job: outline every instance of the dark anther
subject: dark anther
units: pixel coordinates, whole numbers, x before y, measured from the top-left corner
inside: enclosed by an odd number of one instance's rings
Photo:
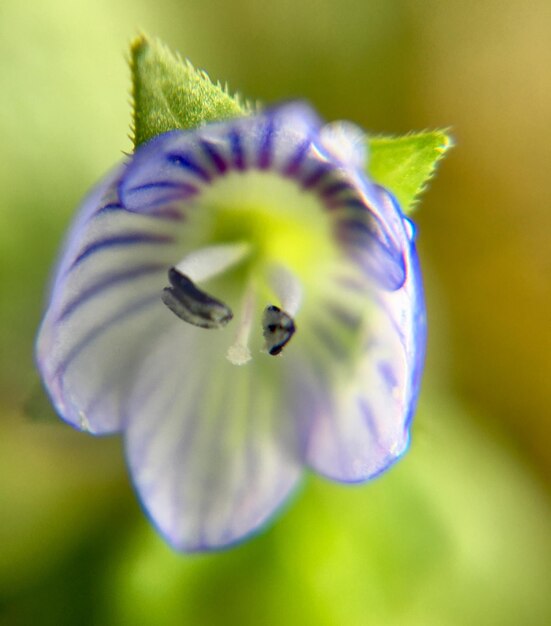
[[[263,321],[263,333],[266,343],[266,348],[269,354],[274,356],[280,354],[295,333],[296,329],[293,318],[277,306],[271,305],[264,310]]]
[[[234,316],[230,308],[223,303],[197,288],[193,282],[185,275],[179,272],[176,268],[172,267],[168,272],[168,276],[171,286],[164,289],[161,297],[164,304],[176,315],[181,319],[193,325],[203,328],[211,329],[224,327]]]

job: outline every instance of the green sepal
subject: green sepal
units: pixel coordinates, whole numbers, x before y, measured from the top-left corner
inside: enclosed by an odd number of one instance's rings
[[[399,137],[369,137],[369,156],[368,171],[370,176],[378,183],[389,189],[396,197],[404,214],[411,213],[415,207],[420,195],[425,189],[435,170],[437,164],[449,148],[453,146],[453,140],[446,130],[436,130],[410,134]]]
[[[254,107],[236,95],[231,95],[225,87],[213,83],[205,72],[197,70],[190,63],[176,56],[162,43],[140,34],[131,44],[130,63],[132,74],[133,118],[132,133],[135,148],[159,134],[172,130],[194,128],[209,122],[226,119],[250,113]],[[389,189],[397,198],[404,213],[410,213],[434,172],[437,163],[454,143],[445,129],[411,134],[400,137],[369,137],[369,174],[375,181]]]
[[[246,114],[252,107],[237,96],[229,94],[226,88],[211,81],[206,73],[195,69],[189,61],[184,61],[176,56],[160,42],[141,35],[132,42],[130,50],[130,64],[132,75],[133,121],[132,136],[135,148],[159,134],[172,130],[193,128],[205,123]]]

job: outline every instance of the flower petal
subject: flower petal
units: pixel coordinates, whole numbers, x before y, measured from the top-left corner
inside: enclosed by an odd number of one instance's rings
[[[347,121],[337,121],[325,125],[320,132],[320,139],[323,145],[340,160],[358,169],[364,169],[366,165],[367,155],[367,140],[364,132],[358,126]]]
[[[363,174],[357,174],[353,177],[355,188],[362,200],[348,200],[346,204],[354,210],[339,221],[337,233],[347,250],[349,256],[361,266],[368,277],[372,278],[384,289],[393,290],[401,288],[406,278],[406,269],[405,250],[408,245],[407,231],[405,227],[400,209],[393,197],[388,191],[368,181]]]
[[[245,118],[216,123],[195,130],[166,133],[138,149],[135,155],[101,184],[83,204],[60,259],[49,305],[38,339],[37,358],[46,386],[61,416],[74,426],[99,434],[123,430],[129,467],[143,504],[156,525],[175,547],[191,551],[228,545],[261,527],[298,481],[303,464],[337,480],[358,481],[377,475],[399,456],[407,446],[409,425],[417,396],[425,337],[424,305],[412,230],[392,196],[366,178],[361,165],[363,154],[360,148],[347,158],[341,147],[361,140],[350,127],[336,126],[320,133],[321,122],[306,104],[288,104]],[[258,355],[261,323],[257,314],[258,337],[230,363],[225,354],[235,342],[234,332],[218,323],[215,332],[184,323],[165,307],[161,298],[170,266],[201,257],[206,249],[256,243],[265,258],[236,271],[232,278],[214,277],[215,296],[236,305],[243,289],[262,289],[264,263],[282,261],[304,281],[304,301],[285,314],[289,337],[297,328],[296,340],[279,334],[269,354]],[[251,206],[261,205],[265,196],[273,195],[248,231],[230,203],[241,206],[248,191]],[[182,271],[181,284],[172,277],[169,292],[189,311],[181,293],[190,294],[194,278]],[[201,199],[201,193],[229,175],[226,183]],[[304,244],[312,224],[323,226],[313,233],[311,250]],[[305,250],[303,257],[286,254],[294,245]],[[252,312],[246,319],[247,336],[255,318]],[[232,225],[218,233],[214,225]],[[291,212],[292,228],[283,222]],[[272,210],[279,220],[271,227]]]
[[[137,377],[137,383],[127,403],[128,419],[125,425],[125,442],[128,461],[135,485],[152,520],[169,542],[179,549],[190,551],[220,547],[236,541],[258,528],[284,500],[299,478],[302,466],[297,425],[291,415],[282,411],[278,382],[267,372],[261,372],[262,365],[236,367],[223,358],[221,335],[228,331],[206,332],[175,321],[143,362]]]
[[[116,195],[116,187],[122,170],[118,170],[97,187],[84,203],[66,242],[59,264],[47,312],[40,330],[37,343],[37,361],[47,388],[58,411],[73,426],[96,433],[114,432],[120,428],[122,399],[132,381],[136,360],[147,350],[152,328],[161,331],[166,310],[160,299],[160,291],[167,269],[175,255],[176,240],[172,226],[164,220],[129,213],[122,209]]]
[[[119,188],[121,199],[128,210],[145,214],[155,214],[178,202],[192,206],[206,187],[214,185],[220,177],[252,170],[269,170],[292,180],[301,188],[319,197],[321,210],[325,207],[333,223],[337,238],[369,276],[388,289],[399,289],[405,279],[405,263],[403,255],[406,239],[400,213],[390,200],[382,200],[381,190],[367,179],[359,168],[337,158],[319,137],[319,121],[310,108],[299,103],[280,106],[250,117],[209,125],[194,131],[176,131],[159,136],[140,148],[131,162]]]
[[[150,213],[171,202],[191,200],[204,188],[230,172],[242,172],[248,170],[282,170],[299,166],[301,154],[296,151],[302,147],[304,152],[310,145],[321,123],[311,108],[301,103],[292,103],[267,110],[258,115],[209,125],[192,131],[175,131],[158,136],[140,148],[135,155],[120,188],[121,197],[127,209],[140,213]]]
[[[310,399],[311,426],[307,454],[307,461],[313,469],[333,479],[345,481],[359,481],[376,476],[396,460],[406,450],[409,439],[409,427],[417,400],[426,339],[424,301],[416,251],[413,242],[408,246],[407,259],[408,277],[402,288],[396,291],[372,290],[365,296],[368,322],[361,334],[361,359],[350,373],[345,365],[340,365],[342,376],[334,375],[332,370],[321,367],[319,359],[301,366],[305,389]],[[338,323],[329,329],[316,329],[316,340],[332,351],[334,361],[339,359]],[[339,316],[341,325],[360,324],[344,309],[336,309],[335,322]]]

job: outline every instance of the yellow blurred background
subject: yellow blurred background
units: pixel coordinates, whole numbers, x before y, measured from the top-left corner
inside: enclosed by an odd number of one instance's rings
[[[177,624],[530,625],[551,624],[551,522],[549,500],[551,477],[551,198],[549,145],[551,137],[551,4],[546,0],[339,0],[279,0],[275,2],[204,0],[1,0],[0,9],[0,624],[105,625]],[[227,552],[189,557],[173,554],[150,529],[129,486],[117,438],[96,439],[75,432],[52,417],[40,393],[31,355],[50,270],[67,224],[87,189],[131,147],[127,45],[140,28],[160,38],[211,75],[251,98],[269,102],[296,97],[308,98],[326,119],[350,119],[376,134],[452,126],[457,145],[444,162],[416,214],[429,311],[429,345],[425,381],[410,452],[393,470],[370,485],[350,488],[311,478],[284,513],[261,536]]]

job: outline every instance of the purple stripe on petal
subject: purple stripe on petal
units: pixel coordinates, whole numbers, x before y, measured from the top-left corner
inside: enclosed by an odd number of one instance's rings
[[[259,147],[258,162],[258,167],[262,170],[268,169],[272,162],[272,157],[274,133],[275,127],[273,115],[267,115],[266,123]]]
[[[121,424],[123,431],[127,428],[132,417],[137,407],[143,408],[150,399],[151,395],[161,387],[166,377],[166,373],[158,368],[149,372],[146,380],[140,381],[140,385],[134,388],[132,394],[132,400],[128,402]],[[151,420],[148,424],[140,445],[136,451],[139,457],[145,459],[145,448],[150,442],[154,433],[157,428],[157,423]],[[167,393],[166,400],[173,403],[177,401],[177,393]],[[160,410],[158,415],[165,415]]]
[[[170,203],[183,201],[199,193],[199,187],[185,182],[165,181],[160,181],[138,185],[130,188],[126,192],[126,201],[132,203],[132,199],[133,194],[138,194],[138,198],[145,192],[146,196],[154,198],[148,202],[140,201],[140,213],[159,218],[179,220],[182,216],[181,211],[175,207],[167,207]],[[163,189],[172,190],[164,194],[160,193],[148,193],[163,190]]]
[[[106,331],[116,324],[133,315],[140,313],[146,308],[161,301],[158,293],[154,294],[150,294],[130,304],[93,328],[73,347],[59,364],[54,373],[53,378],[58,379],[62,376],[67,368],[76,357],[93,341]]]
[[[362,213],[367,213],[371,214],[369,207],[361,198],[355,197],[345,198],[340,201],[340,206],[358,211]]]
[[[246,167],[245,159],[243,149],[241,137],[239,130],[235,128],[232,128],[229,133],[228,137],[230,142],[230,148],[234,167],[241,171],[245,171]]]
[[[343,244],[348,247],[353,247],[353,255],[367,270],[368,266],[373,275],[378,276],[385,288],[393,290],[400,288],[406,279],[406,270],[404,254],[404,250],[399,246],[399,242],[393,239],[386,226],[381,220],[378,215],[373,212],[359,199],[354,199],[346,202],[345,206],[351,206],[356,209],[353,217],[343,217],[337,222],[336,233]]]
[[[174,206],[164,206],[168,203],[181,200],[181,195],[174,194],[143,206],[144,212],[150,217],[174,221],[181,221],[183,217],[182,211],[178,208]],[[126,207],[119,203],[110,203],[101,208],[91,216],[94,217],[99,216],[109,212],[120,211],[127,211]],[[153,208],[160,205],[160,208],[155,209]]]
[[[331,164],[325,162],[317,166],[314,171],[307,176],[302,182],[302,186],[306,189],[311,189],[317,186],[321,182],[323,182],[324,177],[331,172],[333,168]]]
[[[156,210],[152,210],[147,213],[148,216],[160,219],[171,221],[181,221],[184,219],[184,215],[180,209],[174,206],[163,206]]]
[[[158,424],[156,420],[151,420],[145,429],[143,425],[139,444],[133,443],[133,455],[146,465],[151,451],[151,446],[156,436],[161,434],[158,429]],[[187,419],[183,424],[181,436],[171,442],[178,450],[177,458],[185,459],[187,452],[184,448],[190,446],[191,441],[192,425],[200,421],[201,413],[197,410],[188,409],[192,417]],[[176,388],[164,394],[163,402],[156,407],[156,415],[161,416],[170,415],[182,400]],[[131,414],[138,410],[138,406],[144,406],[162,382],[163,376],[156,377],[141,389],[130,412]],[[202,397],[198,388],[195,394],[189,396],[189,403],[197,404],[196,399]],[[125,427],[128,426],[128,419],[125,419]]]
[[[368,401],[363,397],[358,397],[358,406],[364,421],[369,431],[373,438],[374,442],[379,442],[380,436],[376,421],[374,416],[373,411]]]
[[[321,345],[323,345],[331,354],[336,360],[344,360],[348,357],[348,353],[346,349],[338,339],[331,331],[330,329],[325,327],[319,323],[315,322],[312,325],[312,330],[314,335]]]
[[[386,242],[380,241],[379,232],[376,228],[373,221],[364,212],[364,216],[354,217],[344,217],[339,220],[337,226],[339,232],[346,236],[349,236],[351,240],[355,240],[361,244],[368,245],[371,240],[374,239],[378,239],[383,246]]]
[[[398,384],[398,380],[394,371],[390,363],[385,361],[382,361],[377,364],[377,369],[383,380],[390,390],[394,389]]]
[[[195,186],[188,183],[177,181],[179,182],[171,181],[155,181],[157,182],[144,184],[132,187],[126,190],[127,195],[136,192],[147,191],[159,189],[176,189],[179,193],[174,197],[183,198],[198,193],[199,189]]]
[[[222,175],[226,173],[228,169],[228,164],[224,158],[219,152],[214,144],[205,140],[199,142],[204,153],[215,168],[217,172]]]
[[[388,250],[379,245],[377,240],[373,239],[374,244],[366,250],[363,244],[357,242],[343,240],[347,248],[347,253],[350,259],[360,267],[370,279],[374,279],[384,290],[394,291],[400,289],[406,279],[406,271],[402,256],[399,260],[390,256]]]
[[[358,214],[358,217],[345,217],[339,220],[337,227],[337,231],[348,243],[360,246],[365,248],[367,252],[378,248],[385,251],[386,255],[400,265],[405,278],[405,268],[403,252],[389,236],[377,219],[370,213],[364,211],[362,215]]]
[[[315,434],[315,429],[325,427],[331,434],[331,439],[334,443],[335,458],[335,464],[340,467],[342,475],[346,474],[346,469],[348,465],[348,452],[343,444],[341,434],[338,427],[338,416],[334,400],[328,390],[332,390],[332,384],[330,376],[323,368],[321,359],[310,360],[310,366],[315,373],[315,386],[312,391],[317,407],[316,415],[313,423],[311,426],[314,430],[309,433],[309,438]]]
[[[109,202],[103,206],[98,209],[95,213],[95,215],[97,215],[113,211],[124,210],[124,209],[123,205],[119,202]]]
[[[175,239],[171,236],[139,232],[134,233],[129,233],[103,238],[88,244],[73,262],[69,269],[71,271],[84,260],[100,250],[116,247],[121,247],[139,244],[165,244],[174,243]]]
[[[326,309],[338,324],[339,323],[351,331],[356,332],[359,328],[362,321],[360,316],[348,310],[343,306],[330,301],[325,306]]]
[[[337,195],[343,192],[354,192],[355,190],[352,184],[346,181],[338,181],[336,182],[331,182],[328,186],[321,190],[321,194],[324,199],[329,200],[333,198],[333,196]],[[343,200],[344,203],[347,200]]]
[[[335,280],[340,286],[349,291],[362,293],[369,289],[369,282],[362,278],[356,276],[342,275],[335,276]]]
[[[206,429],[206,438],[203,434],[203,443],[204,449],[209,451],[213,458],[220,459],[224,459],[224,450],[223,442],[226,436],[224,430],[228,428],[228,420],[223,420],[223,415],[228,404],[223,403],[210,417],[208,430],[203,419],[203,429]],[[212,515],[212,501],[208,498],[202,498],[197,508],[196,517],[196,522],[199,533],[197,539],[200,544],[204,545],[208,544],[207,531],[208,522]],[[205,484],[208,492],[212,483],[212,489],[220,490],[220,484],[226,480],[216,476],[209,477],[205,476]],[[223,385],[222,390],[211,390],[212,394],[218,396],[222,399],[225,399],[224,387],[228,388],[229,378],[225,377],[220,379]],[[199,445],[195,444],[198,450]]]
[[[157,273],[166,271],[167,267],[165,264],[155,263],[151,263],[121,272],[115,273],[103,278],[83,291],[75,298],[68,303],[63,309],[57,319],[57,323],[65,320],[75,312],[79,307],[87,302],[94,297],[100,294],[105,290],[122,283]]]
[[[406,339],[404,329],[400,324],[400,320],[397,319],[391,308],[380,295],[375,292],[372,295],[374,301],[381,310],[385,312],[386,317],[392,326],[392,328],[402,345],[405,345]],[[369,337],[365,347],[366,350],[370,349],[375,342],[373,337]]]
[[[180,168],[185,169],[209,184],[212,180],[212,175],[203,167],[191,156],[182,152],[171,152],[166,155],[166,160],[170,163]]]
[[[330,210],[335,211],[339,210],[348,212],[350,214],[355,214],[360,216],[360,219],[367,214],[371,220],[377,220],[378,218],[371,209],[369,205],[360,197],[356,196],[354,187],[350,185],[349,189],[353,195],[344,194],[344,196],[340,196],[338,192],[326,194],[324,190],[321,191],[321,195],[324,200],[326,205]]]
[[[150,217],[173,220],[177,221],[183,219],[183,213],[175,204],[182,201],[182,195],[176,191],[173,193],[154,197],[154,200],[147,202],[140,200],[140,209],[137,213]],[[131,209],[129,212],[133,212]]]
[[[298,176],[302,165],[307,155],[311,145],[311,140],[312,139],[308,138],[300,145],[291,158],[286,166],[283,170],[283,175],[293,177]]]

